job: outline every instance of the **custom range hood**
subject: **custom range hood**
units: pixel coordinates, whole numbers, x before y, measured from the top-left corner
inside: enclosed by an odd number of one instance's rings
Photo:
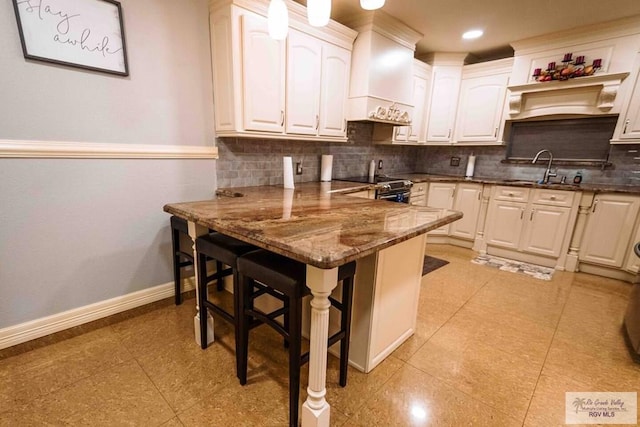
[[[413,61],[416,42],[422,38],[421,34],[408,27],[403,23],[380,10],[365,12],[344,24],[358,31],[353,50],[347,116],[347,121],[363,121],[396,125],[410,125],[413,113],[412,91],[413,87]]]

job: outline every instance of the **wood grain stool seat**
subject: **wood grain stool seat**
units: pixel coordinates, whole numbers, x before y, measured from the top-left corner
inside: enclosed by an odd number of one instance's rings
[[[236,342],[236,354],[238,366],[238,377],[242,386],[247,383],[249,331],[254,320],[267,324],[284,337],[289,350],[289,412],[291,426],[298,426],[298,409],[301,365],[309,361],[309,353],[302,354],[302,305],[303,297],[311,293],[305,285],[306,279],[306,265],[286,257],[264,250],[258,250],[239,257],[237,265],[239,278],[239,312],[237,325],[239,330]],[[338,281],[342,283],[341,302],[329,297],[333,307],[338,309],[341,317],[339,330],[329,338],[328,347],[340,341],[340,386],[345,387],[347,380],[347,375],[353,288],[356,265],[355,261],[338,268]],[[267,314],[254,306],[254,300],[265,292],[277,297],[284,303],[283,307]],[[284,315],[284,320],[281,324],[275,319]]]
[[[198,275],[201,279],[198,286],[198,303],[200,310],[200,322],[201,344],[202,349],[207,349],[207,318],[206,311],[209,310],[216,313],[234,325],[235,334],[237,339],[238,328],[236,323],[238,310],[238,281],[236,265],[239,256],[258,249],[254,246],[218,232],[213,233],[196,238],[196,251],[198,258]],[[226,310],[220,305],[209,299],[208,284],[215,280],[217,284],[218,291],[224,289],[224,277],[233,276],[233,313]],[[208,276],[206,263],[210,260],[214,260],[216,264],[216,272]],[[223,269],[223,264],[229,267]]]

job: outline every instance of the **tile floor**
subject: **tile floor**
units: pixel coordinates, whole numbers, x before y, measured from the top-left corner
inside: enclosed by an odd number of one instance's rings
[[[337,359],[329,357],[328,399],[332,407],[332,426],[410,426],[429,425],[452,426],[551,426],[564,424],[565,391],[640,391],[640,366],[630,361],[620,329],[630,287],[628,283],[582,274],[556,272],[551,281],[543,281],[471,263],[473,251],[449,246],[429,245],[428,254],[451,262],[423,278],[417,333],[367,376],[351,368],[347,388],[337,386]],[[286,355],[278,336],[271,332],[252,332],[249,384],[241,388],[234,374],[233,329],[217,318],[216,343],[203,352],[193,340],[194,299],[188,299],[179,308],[167,301],[73,336],[14,355],[9,351],[1,352],[0,369],[0,426],[64,425],[219,426],[283,426],[287,424],[287,386]],[[303,371],[303,385],[308,380]]]

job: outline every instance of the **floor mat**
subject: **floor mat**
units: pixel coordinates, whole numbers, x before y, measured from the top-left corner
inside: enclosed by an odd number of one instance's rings
[[[449,263],[448,261],[425,255],[424,258],[422,276],[426,275],[426,274],[435,270]]]
[[[489,255],[480,255],[471,261],[476,264],[485,265],[506,271],[528,275],[528,276],[543,280],[551,280],[553,273],[555,270],[551,268],[508,259],[501,258]]]

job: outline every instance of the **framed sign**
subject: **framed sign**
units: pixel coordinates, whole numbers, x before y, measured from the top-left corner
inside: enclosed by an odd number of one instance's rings
[[[119,2],[112,0],[13,0],[24,56],[26,58],[126,76],[129,75],[121,7]]]

